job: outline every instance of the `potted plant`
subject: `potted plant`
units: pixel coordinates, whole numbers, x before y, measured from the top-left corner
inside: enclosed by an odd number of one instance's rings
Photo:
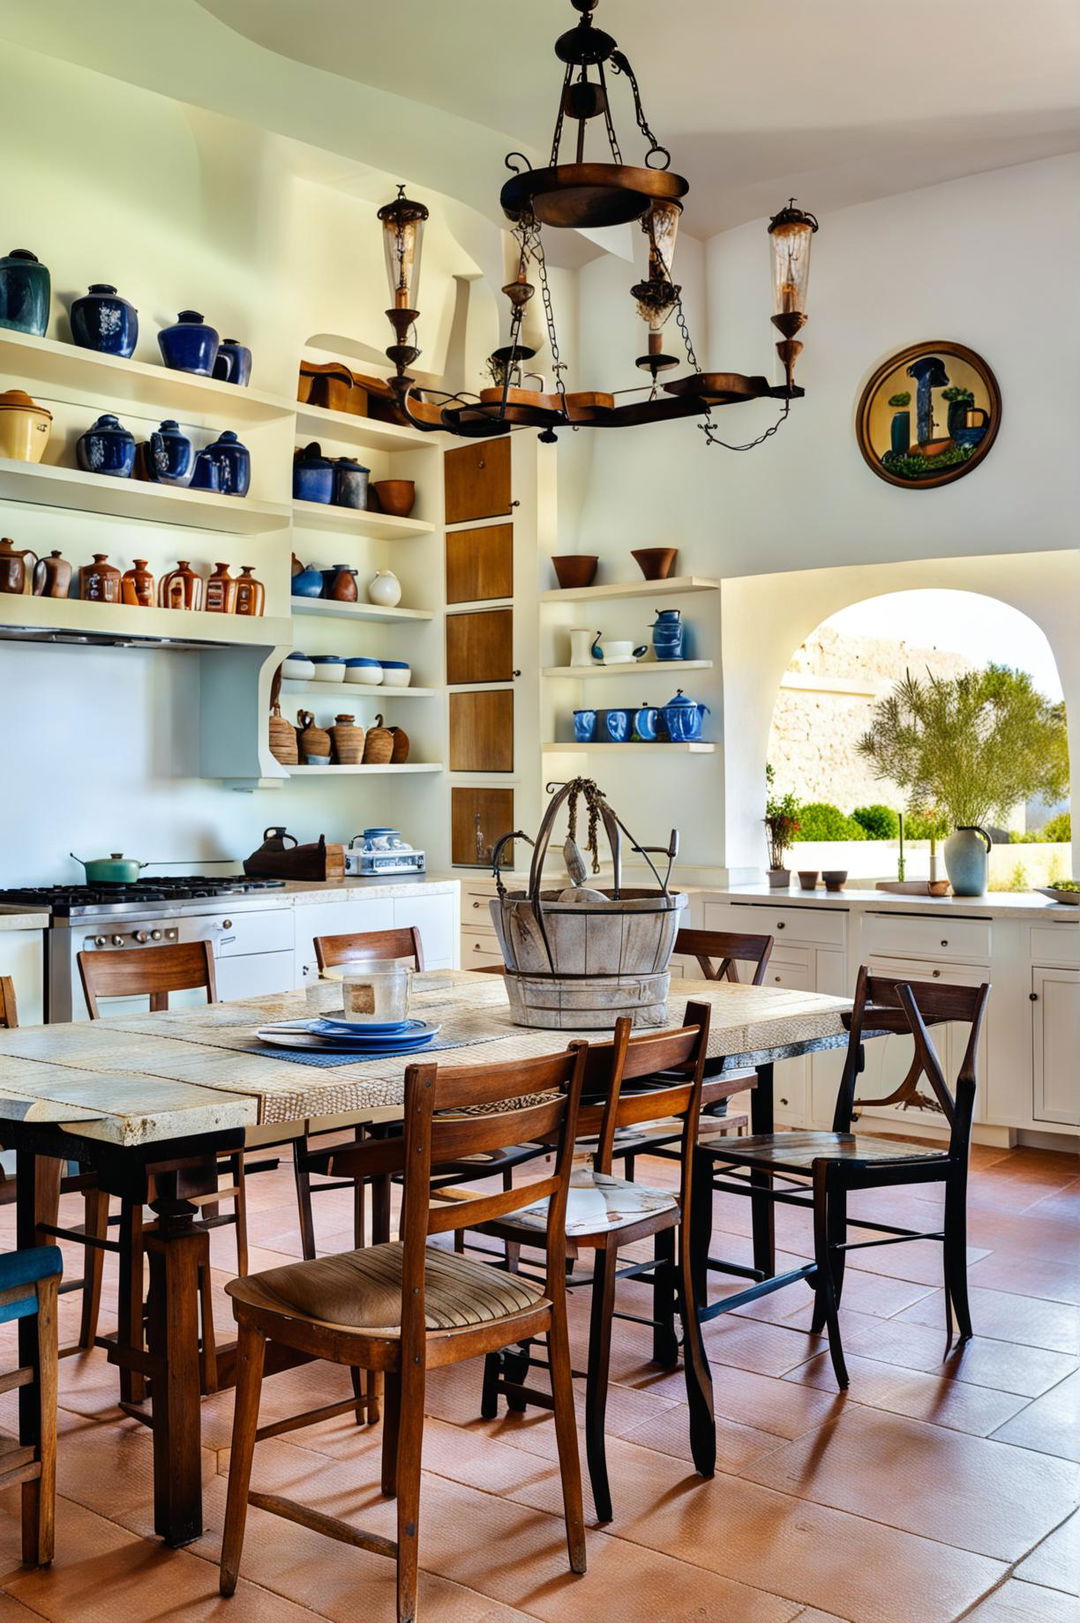
[[[984,826],[994,818],[1004,820],[1017,803],[1037,795],[1050,803],[1062,796],[1068,784],[1068,756],[1064,705],[1052,703],[1036,690],[1029,674],[990,663],[984,670],[922,681],[908,674],[874,710],[871,725],[857,747],[879,777],[890,779],[907,792],[913,804],[936,808],[954,830],[944,844],[945,866],[955,894],[980,895],[988,888],[990,838]]]
[[[799,828],[799,804],[791,792],[779,797],[774,792],[774,769],[770,763],[766,765],[767,796],[764,817],[769,857],[768,881],[771,888],[787,888],[790,883],[790,871],[785,865],[785,856]]]
[[[897,456],[906,456],[910,449],[910,413],[906,408],[911,404],[911,391],[901,391],[888,398],[888,405],[895,409],[891,422],[891,450]]]

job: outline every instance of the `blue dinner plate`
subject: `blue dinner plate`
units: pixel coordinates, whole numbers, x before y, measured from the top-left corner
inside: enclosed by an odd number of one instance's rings
[[[332,1018],[318,1018],[309,1022],[309,1028],[328,1034],[339,1034],[347,1036],[366,1036],[381,1040],[386,1038],[412,1034],[421,1029],[428,1029],[422,1021],[415,1019],[407,1019],[397,1022],[378,1023],[374,1022],[355,1022]]]
[[[409,1020],[394,1030],[377,1030],[371,1026],[333,1020],[316,1019],[309,1022],[308,1029],[314,1036],[349,1046],[363,1049],[392,1047],[397,1050],[430,1041],[440,1028],[418,1020]]]

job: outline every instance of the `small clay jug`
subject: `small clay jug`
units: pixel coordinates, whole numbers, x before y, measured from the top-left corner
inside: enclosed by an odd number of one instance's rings
[[[349,714],[340,714],[335,717],[335,723],[329,730],[333,744],[335,760],[340,764],[361,764],[363,759],[365,732],[364,728],[356,724],[355,717]]]
[[[296,728],[282,716],[279,704],[275,703],[272,708],[269,724],[269,744],[272,755],[281,764],[287,766],[298,765],[299,759]]]
[[[2,538],[0,542],[0,592],[18,595],[25,594],[27,575],[26,557],[33,558],[35,570],[39,562],[36,554],[29,549],[21,550],[15,549],[11,538]]]
[[[164,608],[188,610],[200,610],[203,605],[203,579],[186,560],[180,560],[176,569],[162,577],[159,587],[159,606]]]
[[[206,612],[227,613],[235,612],[238,582],[230,573],[228,563],[218,562],[206,582],[205,599]]]
[[[34,567],[33,578],[33,595],[52,598],[68,598],[73,569],[71,564],[55,549],[47,558],[40,559]]]
[[[354,602],[358,601],[357,570],[345,565],[334,566],[333,577],[327,594],[333,601],[344,602]]]
[[[234,612],[239,615],[257,617],[263,615],[265,603],[265,586],[253,576],[254,566],[242,566],[240,579],[236,582],[236,592]]]
[[[124,572],[121,583],[121,601],[132,606],[153,607],[155,602],[155,579],[147,565],[147,559],[136,559],[131,568]]]
[[[331,757],[331,739],[328,731],[316,725],[314,713],[306,710],[299,710],[297,718],[300,730],[298,744],[301,761],[305,764],[312,764],[324,765],[329,764]]]
[[[81,567],[79,573],[80,598],[87,602],[119,603],[121,599],[121,570],[109,563],[106,554],[94,554],[92,562]]]

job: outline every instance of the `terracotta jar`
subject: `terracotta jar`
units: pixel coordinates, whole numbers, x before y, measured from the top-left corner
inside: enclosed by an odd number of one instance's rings
[[[121,585],[121,598],[124,603],[132,606],[153,607],[155,602],[155,580],[147,565],[147,559],[135,559],[133,566],[123,573]]]
[[[339,565],[334,567],[327,594],[332,600],[340,602],[354,602],[358,601],[357,570],[349,566]]]
[[[39,561],[36,554],[29,549],[21,550],[15,549],[11,538],[2,538],[0,542],[0,592],[18,595],[23,595],[26,589],[27,575],[26,557],[33,558],[35,569]]]
[[[33,578],[33,591],[34,595],[52,598],[67,598],[73,573],[72,565],[64,558],[58,550],[53,550],[48,558],[41,558],[34,567]]]
[[[207,579],[205,595],[205,607],[207,612],[226,613],[235,612],[238,582],[230,575],[228,563],[218,562],[213,572]]]
[[[79,596],[85,602],[116,603],[121,602],[121,587],[122,577],[120,569],[108,563],[107,554],[94,554],[92,563],[81,567],[79,573]]]
[[[363,759],[365,732],[364,727],[356,725],[355,716],[348,714],[340,714],[335,717],[335,724],[329,730],[333,745],[335,761],[343,765],[351,764],[360,765]]]
[[[263,615],[265,602],[265,586],[255,578],[253,572],[254,566],[242,566],[240,579],[236,582],[235,614],[256,617]]]
[[[279,704],[275,703],[272,708],[269,724],[269,745],[271,753],[280,764],[287,766],[297,765],[299,761],[297,734],[295,727],[282,716]]]
[[[313,711],[299,710],[297,718],[300,730],[298,741],[298,746],[301,762],[310,765],[314,764],[323,765],[329,764],[331,756],[331,739],[328,731],[316,725]]]
[[[164,608],[188,610],[200,610],[203,605],[203,579],[186,560],[180,560],[176,569],[162,577],[159,588],[159,605]]]

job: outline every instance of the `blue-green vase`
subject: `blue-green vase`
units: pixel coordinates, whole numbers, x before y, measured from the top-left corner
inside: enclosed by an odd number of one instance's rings
[[[14,249],[0,259],[0,326],[38,336],[44,335],[48,324],[50,305],[50,272],[30,250]]]
[[[910,411],[896,411],[891,420],[891,449],[895,456],[904,456],[908,454],[910,447]]]
[[[961,826],[944,842],[944,858],[946,870],[954,893],[959,896],[980,896],[987,892],[989,878],[989,854],[993,843],[984,828],[976,826]]]

